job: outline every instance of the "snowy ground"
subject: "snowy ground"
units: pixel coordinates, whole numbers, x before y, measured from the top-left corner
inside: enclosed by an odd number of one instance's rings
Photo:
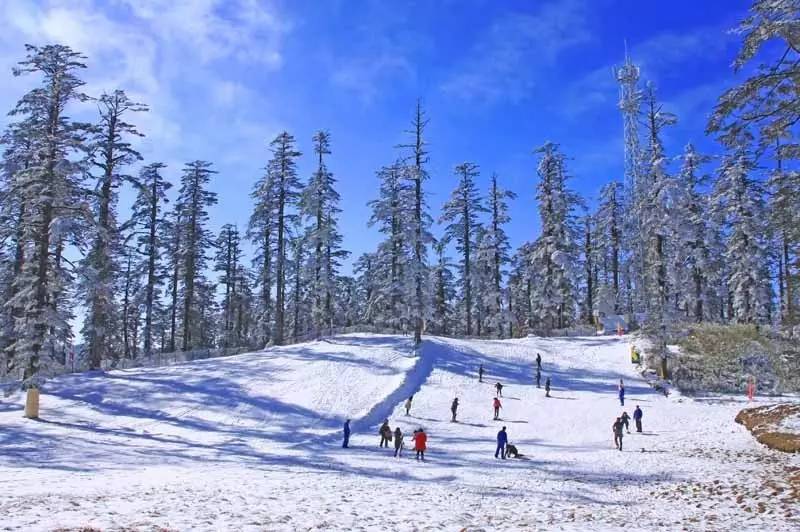
[[[797,530],[799,493],[791,488],[790,479],[800,471],[800,458],[763,449],[733,418],[743,404],[737,399],[690,399],[657,395],[633,372],[626,338],[602,337],[490,341],[426,340],[419,357],[413,359],[408,337],[354,334],[325,341],[170,367],[56,378],[43,396],[42,422],[21,419],[21,395],[0,404],[0,530],[49,530],[93,527],[104,530],[546,530]],[[430,449],[425,463],[378,448],[377,426],[384,417],[407,434],[420,425],[428,432]],[[623,453],[613,449],[611,423],[621,412],[616,390],[620,377],[626,381],[628,413],[638,404],[644,409],[644,434],[625,435]],[[503,424],[525,459],[494,460],[495,434]],[[535,353],[544,357],[543,377],[553,378],[552,399],[532,383]],[[493,383],[504,383],[502,421],[492,421]],[[351,416],[355,433],[348,451],[340,447],[341,422]],[[459,423],[450,423],[450,402],[457,395],[461,403]],[[415,393],[411,415],[406,417],[401,404],[410,393]],[[474,373],[481,362],[487,370],[486,384],[478,384]]]

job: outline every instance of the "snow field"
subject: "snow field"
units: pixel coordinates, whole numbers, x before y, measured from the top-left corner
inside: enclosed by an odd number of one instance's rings
[[[167,528],[174,530],[461,530],[677,530],[793,530],[799,525],[785,474],[799,460],[763,448],[732,419],[742,405],[737,399],[693,400],[674,395],[667,399],[651,390],[629,364],[629,345],[624,337],[532,338],[505,341],[425,340],[419,357],[412,358],[409,337],[355,334],[318,342],[178,366],[111,372],[105,375],[72,376],[54,380],[43,400],[42,423],[21,420],[21,396],[0,408],[0,480],[7,494],[0,502],[0,530],[51,530],[61,527],[94,526],[106,530]],[[623,453],[614,449],[610,424],[622,411],[616,395],[620,378],[624,379],[628,414],[639,404],[644,411],[644,434],[625,434]],[[406,435],[407,455],[395,460],[392,449],[378,449],[377,427],[385,416]],[[503,424],[525,459],[494,460],[495,435]],[[421,425],[430,436],[426,463],[416,462],[411,451],[411,431]],[[553,387],[550,399],[533,383],[536,352],[543,357],[542,383],[550,375]],[[492,421],[493,384],[503,382],[501,421]],[[352,417],[351,449],[340,449],[341,423]],[[457,395],[461,404],[457,423],[450,423],[450,404]],[[410,392],[415,394],[410,416],[406,416],[403,404]],[[487,370],[483,385],[476,382],[479,363]]]

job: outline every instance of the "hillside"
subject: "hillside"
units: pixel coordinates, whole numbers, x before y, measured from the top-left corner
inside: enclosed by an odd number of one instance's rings
[[[666,398],[650,389],[630,364],[627,338],[531,338],[501,341],[425,340],[419,357],[413,358],[408,337],[355,334],[318,342],[163,368],[138,369],[54,379],[43,397],[42,422],[21,419],[21,395],[0,405],[0,475],[4,486],[0,515],[9,530],[51,530],[61,528],[208,530],[389,529],[402,530],[649,529],[797,529],[797,493],[792,486],[792,469],[800,466],[798,457],[764,449],[733,418],[743,405],[736,399]],[[429,451],[423,464],[407,454],[399,460],[378,446],[377,426],[386,416],[408,436],[414,428],[423,427],[429,435]],[[619,379],[625,380],[629,414],[638,403],[644,411],[644,433],[625,435],[623,453],[613,447],[610,424],[622,411],[616,395]],[[494,460],[495,434],[504,424],[524,459]],[[543,357],[543,376],[554,380],[551,399],[532,382],[537,351]],[[501,420],[492,421],[493,383],[504,383]],[[340,428],[346,417],[353,418],[352,448],[341,449]],[[457,395],[461,403],[458,423],[450,423],[450,403]],[[475,373],[481,362],[487,371],[486,382],[479,385]],[[411,416],[406,416],[401,403],[414,392]]]

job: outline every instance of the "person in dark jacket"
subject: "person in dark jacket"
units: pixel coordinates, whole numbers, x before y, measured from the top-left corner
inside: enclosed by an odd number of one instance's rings
[[[537,388],[540,388],[541,386],[541,373],[540,369],[537,368],[536,373],[536,382]]]
[[[495,454],[495,458],[498,458],[498,455],[500,455],[502,459],[506,459],[506,445],[508,441],[508,436],[504,425],[497,435],[497,446]]]
[[[541,371],[541,357],[540,353],[537,353],[536,360],[537,366],[537,370]]]
[[[624,426],[627,433],[630,434],[629,425],[630,417],[627,413],[625,410],[620,418],[622,421]]]
[[[385,419],[379,430],[379,433],[381,437],[379,447],[387,447],[388,449],[388,444],[392,437],[392,432],[388,423],[388,419]]]
[[[495,386],[497,392],[497,396],[500,397],[502,397],[502,391],[503,385],[499,382],[497,382]]]
[[[400,457],[402,453],[403,443],[403,435],[401,430],[398,426],[394,432],[394,444],[395,450],[394,457]]]
[[[451,405],[451,411],[452,415],[451,422],[456,422],[458,406],[459,406],[459,401],[457,397],[455,397]]]
[[[622,451],[623,429],[623,423],[620,417],[618,417],[612,426],[612,430],[614,434],[614,439],[615,445],[618,450]]]
[[[550,397],[551,383],[550,377],[547,377],[545,384],[546,397]]]
[[[639,406],[637,405],[634,411],[633,416],[634,421],[636,426],[636,432],[641,433],[642,431],[642,421],[643,413]]]
[[[523,455],[518,452],[518,450],[515,445],[511,444],[512,443],[507,443],[506,448],[506,456],[508,457],[519,458]]]
[[[478,372],[479,378],[479,382],[483,382],[484,369],[482,364],[480,364]]]
[[[408,416],[410,412],[410,409],[412,405],[413,397],[413,393],[407,400],[405,403],[406,416],[407,415]]]
[[[494,417],[494,421],[499,419],[499,413],[502,406],[500,400],[496,396],[493,400]]]
[[[347,419],[344,424],[343,429],[343,441],[342,448],[349,448],[349,440],[351,432],[350,425],[350,419]]]
[[[620,384],[618,395],[619,395],[619,399],[621,406],[624,406],[625,390],[624,385]]]

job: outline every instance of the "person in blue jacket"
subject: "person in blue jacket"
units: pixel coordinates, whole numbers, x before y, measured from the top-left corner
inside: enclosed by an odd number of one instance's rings
[[[633,416],[634,421],[636,426],[636,431],[640,433],[642,432],[642,421],[643,413],[639,406],[637,405],[634,411]]]
[[[344,424],[343,431],[343,435],[344,437],[342,447],[344,448],[348,448],[349,444],[349,438],[351,433],[350,424],[350,419],[347,419],[345,423]]]
[[[508,440],[508,436],[504,425],[497,435],[497,446],[495,454],[495,458],[498,458],[498,455],[500,455],[502,459],[506,459],[506,447]]]
[[[619,389],[619,393],[618,393],[621,406],[624,406],[625,390],[624,385],[620,384]]]

